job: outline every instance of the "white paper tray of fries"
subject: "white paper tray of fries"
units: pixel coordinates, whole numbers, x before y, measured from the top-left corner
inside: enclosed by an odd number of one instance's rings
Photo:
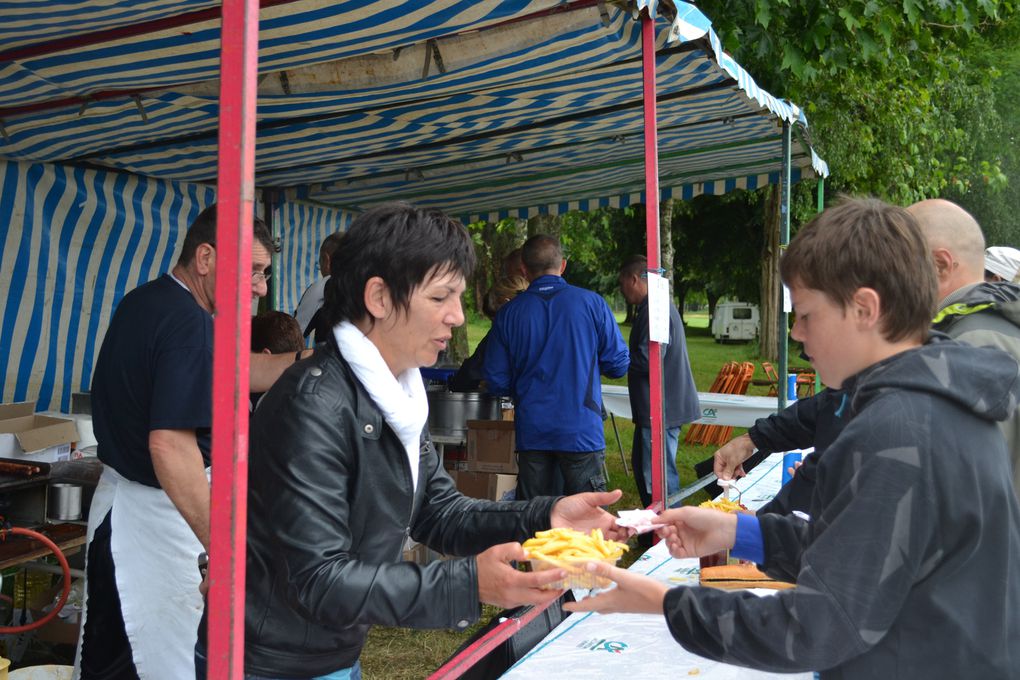
[[[589,535],[570,529],[558,528],[537,532],[535,537],[526,541],[523,546],[528,552],[532,571],[540,571],[552,569],[561,569],[566,572],[566,576],[546,586],[545,589],[565,589],[572,588],[585,589],[604,588],[609,586],[612,582],[586,570],[586,565],[590,562],[602,562],[615,565],[628,546],[622,543],[605,539],[600,529],[594,529]]]

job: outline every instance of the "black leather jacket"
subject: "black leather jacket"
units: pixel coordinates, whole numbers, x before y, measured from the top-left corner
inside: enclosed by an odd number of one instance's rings
[[[472,499],[459,494],[443,468],[428,434],[423,432],[417,488],[413,491],[406,451],[342,356],[332,337],[309,358],[290,368],[267,394],[252,419],[249,471],[246,610],[246,672],[261,675],[311,677],[351,666],[357,661],[370,624],[427,628],[464,628],[480,616],[474,557],[449,559],[422,566],[401,560],[403,543],[408,536],[447,555],[472,556],[495,544],[527,538],[537,530],[548,528],[553,498],[504,503]]]

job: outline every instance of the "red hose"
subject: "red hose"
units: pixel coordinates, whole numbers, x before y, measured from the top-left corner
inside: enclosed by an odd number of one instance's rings
[[[14,527],[6,531],[0,533],[4,538],[8,532],[12,534],[21,535],[40,542],[52,552],[57,557],[63,572],[63,588],[57,605],[40,619],[21,626],[0,626],[0,635],[20,633],[36,629],[44,625],[56,617],[68,599],[71,585],[70,569],[65,556],[54,542],[46,536],[34,530],[18,527]]]

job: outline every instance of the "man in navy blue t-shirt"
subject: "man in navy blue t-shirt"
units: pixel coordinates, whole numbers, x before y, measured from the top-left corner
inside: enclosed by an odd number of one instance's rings
[[[87,564],[88,590],[80,658],[82,678],[194,677],[193,652],[202,605],[196,557],[208,548],[210,493],[206,469],[209,465],[216,264],[216,205],[205,209],[189,228],[173,271],[126,294],[114,312],[96,363],[92,385],[93,420],[104,469],[90,512]],[[253,299],[266,294],[274,242],[265,224],[255,219],[251,282]],[[253,388],[265,390],[296,357],[253,355],[251,378]]]

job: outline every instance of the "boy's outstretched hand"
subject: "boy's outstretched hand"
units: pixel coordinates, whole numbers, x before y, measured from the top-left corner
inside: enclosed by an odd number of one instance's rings
[[[579,601],[564,604],[563,609],[573,612],[584,612],[615,613],[619,612],[632,613],[663,614],[663,605],[665,593],[670,589],[667,585],[646,576],[637,574],[600,562],[592,562],[586,565],[586,570],[616,582],[616,587],[585,598]]]
[[[657,521],[667,526],[657,530],[657,534],[666,541],[670,554],[675,558],[698,557],[711,554],[732,548],[736,537],[737,518],[735,514],[722,512],[714,509],[690,507],[684,507],[663,511],[658,517]]]

